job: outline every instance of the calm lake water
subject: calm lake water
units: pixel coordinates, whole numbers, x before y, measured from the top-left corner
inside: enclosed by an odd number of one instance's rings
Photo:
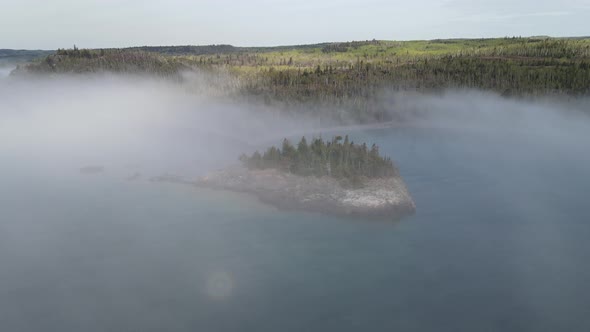
[[[0,157],[0,331],[440,331],[590,331],[590,240],[590,158],[582,145],[537,138],[534,134],[522,134],[445,129],[399,128],[353,134],[353,140],[378,142],[382,152],[394,158],[417,204],[417,214],[396,223],[334,218],[310,213],[278,211],[247,196],[139,180],[127,182],[125,173],[107,168],[104,173],[91,176],[79,175],[75,164],[69,169],[48,166],[23,153]]]

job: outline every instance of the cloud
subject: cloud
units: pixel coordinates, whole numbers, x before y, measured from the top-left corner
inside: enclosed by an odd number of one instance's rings
[[[76,44],[83,47],[119,47],[149,45],[217,44],[226,43],[242,46],[302,44],[315,42],[378,39],[421,39],[545,34],[559,36],[583,34],[590,7],[586,0],[566,0],[558,2],[545,0],[497,1],[469,0],[440,1],[436,0],[418,1],[349,0],[341,1],[326,0],[278,1],[261,0],[233,2],[172,0],[165,3],[152,0],[140,2],[136,0],[116,1],[71,1],[61,0],[55,1],[26,0],[9,2],[0,13],[0,38],[3,48],[55,49]]]
[[[561,17],[565,16],[572,15],[572,12],[566,11],[553,11],[549,12],[533,12],[523,13],[501,14],[476,14],[453,18],[451,21],[479,22],[484,21],[495,21],[514,20],[527,18],[546,17]]]

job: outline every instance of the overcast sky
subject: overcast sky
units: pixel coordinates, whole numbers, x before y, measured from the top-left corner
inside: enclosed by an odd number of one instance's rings
[[[239,46],[264,46],[315,43],[319,42],[375,39],[401,40],[470,37],[488,37],[547,35],[556,36],[590,36],[590,0],[387,0],[243,0],[168,0],[164,1],[146,0],[0,0],[0,48],[52,49],[77,46],[91,48],[154,45],[172,45],[231,44]]]

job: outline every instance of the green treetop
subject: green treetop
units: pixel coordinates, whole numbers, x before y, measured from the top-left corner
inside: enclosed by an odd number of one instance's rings
[[[363,177],[372,178],[380,178],[397,176],[398,172],[391,159],[380,155],[378,147],[374,143],[369,150],[366,144],[359,145],[349,140],[348,136],[336,136],[330,141],[325,141],[321,138],[314,138],[309,144],[304,136],[295,148],[285,137],[282,143],[282,148],[270,147],[262,154],[257,151],[251,156],[243,155],[239,159],[250,169],[278,169],[298,175],[305,176],[330,176],[335,178],[357,180]]]

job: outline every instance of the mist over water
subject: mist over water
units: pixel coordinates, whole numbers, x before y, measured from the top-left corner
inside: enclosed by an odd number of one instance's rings
[[[0,79],[4,79],[8,77],[10,73],[14,68],[15,67],[5,65],[1,63],[0,64]]]
[[[230,160],[235,162],[240,152],[253,150],[252,144],[259,144],[269,138],[279,139],[283,133],[307,127],[306,121],[277,116],[279,112],[256,105],[241,105],[213,98],[200,93],[204,83],[187,86],[154,79],[105,75],[99,76],[12,80],[4,82],[0,94],[3,121],[0,125],[1,147],[18,154],[25,151],[36,158],[43,158],[51,163],[67,161],[71,167],[77,168],[86,164],[112,166],[134,165],[154,171],[174,172],[181,171],[190,175],[215,166],[224,165]]]
[[[191,75],[184,84],[142,77],[106,75],[12,79],[0,80],[0,140],[0,148],[19,154],[23,152],[47,162],[67,161],[72,166],[89,164],[138,165],[160,171],[197,173],[226,165],[242,152],[248,152],[277,143],[284,137],[298,138],[302,134],[319,135],[338,131],[328,127],[320,127],[320,122],[310,117],[287,115],[280,110],[256,104],[252,105],[227,100],[211,95],[207,76]],[[471,91],[450,91],[442,95],[391,94],[387,100],[389,110],[402,115],[404,126],[474,131],[491,135],[513,135],[539,140],[539,144],[565,145],[569,148],[579,147],[585,141],[589,124],[587,109],[590,104],[586,98],[564,103],[549,101],[531,102],[505,99],[493,94]]]
[[[0,79],[0,310],[0,331],[244,331],[331,331],[385,330],[420,331],[476,331],[484,327],[501,331],[589,330],[590,320],[585,312],[590,296],[586,283],[590,278],[589,212],[586,198],[590,190],[590,155],[586,152],[590,122],[585,112],[588,101],[514,100],[476,91],[451,91],[437,95],[394,94],[387,99],[392,112],[402,112],[407,122],[393,127],[342,132],[319,128],[315,119],[288,117],[278,110],[221,100],[206,93],[206,79],[197,79],[191,86],[144,78],[106,75],[36,79]],[[417,214],[398,223],[343,219],[308,213],[278,211],[247,196],[152,182],[148,178],[167,173],[193,177],[236,162],[238,154],[280,143],[281,138],[322,133],[326,136],[348,133],[355,142],[379,143],[381,152],[394,158],[417,204]],[[84,175],[78,169],[88,165],[104,166],[102,174]]]

